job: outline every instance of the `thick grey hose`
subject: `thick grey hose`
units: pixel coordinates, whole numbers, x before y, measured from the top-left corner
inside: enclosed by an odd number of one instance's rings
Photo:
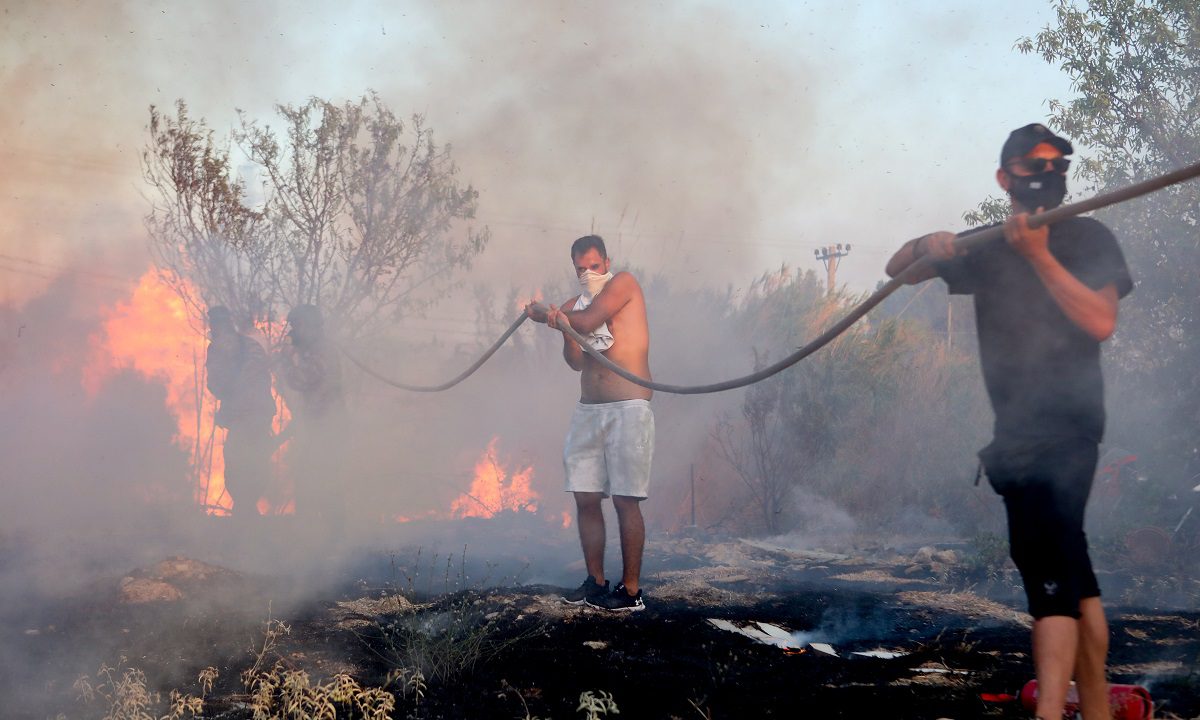
[[[377,372],[359,360],[342,346],[342,351],[353,364],[369,375],[386,384],[402,389],[414,392],[440,392],[448,389],[460,383],[472,374],[488,360],[516,331],[524,321],[528,319],[527,315],[522,313],[487,351],[467,369],[451,380],[439,385],[426,386],[406,384],[391,379]]]
[[[898,275],[883,285],[840,320],[816,338],[779,361],[748,375],[711,384],[686,386],[663,383],[643,378],[621,367],[587,344],[584,338],[570,326],[559,328],[578,343],[582,349],[613,373],[635,384],[652,390],[676,394],[707,394],[743,387],[763,380],[793,365],[820,349],[842,333],[902,285],[932,262],[928,256],[922,256]],[[1127,200],[1200,176],[1200,162],[1119,190],[1029,216],[1029,225],[1036,228]],[[389,379],[370,369],[347,353],[351,360],[367,373],[388,384],[403,389],[421,392],[437,392],[454,386],[478,369],[516,330],[529,317],[523,312],[496,343],[492,345],[478,361],[453,380],[438,386],[417,386],[403,384]],[[982,230],[959,233],[954,243],[959,249],[969,250],[1003,235],[1003,226],[993,226]]]
[[[560,328],[579,344],[588,353],[610,371],[631,382],[648,389],[675,394],[698,394],[713,393],[743,387],[765,379],[793,365],[823,347],[843,332],[931,262],[929,256],[923,256],[904,269],[899,275],[887,282],[835,324],[812,341],[773,364],[753,373],[737,378],[705,385],[684,386],[662,383],[642,378],[622,368],[589,346],[573,328]],[[1164,175],[1115,191],[1030,216],[1028,224],[1032,227],[1039,227],[1152,192],[1200,175],[1200,162]],[[969,250],[1003,235],[1003,226],[998,225],[978,231],[970,231],[956,235],[955,245],[962,250]]]

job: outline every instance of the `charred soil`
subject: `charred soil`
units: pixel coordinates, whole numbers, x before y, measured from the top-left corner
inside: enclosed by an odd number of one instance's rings
[[[423,718],[586,718],[580,696],[609,697],[624,718],[846,717],[931,718],[1027,718],[1017,701],[1003,701],[1032,677],[1024,603],[1012,592],[991,600],[940,572],[914,566],[908,554],[879,550],[858,554],[794,550],[746,541],[691,538],[655,540],[647,557],[646,610],[621,615],[561,603],[562,588],[545,584],[465,587],[438,594],[419,592],[389,578],[345,577],[313,595],[296,592],[297,579],[245,575],[179,557],[7,618],[2,632],[7,670],[0,679],[5,718],[102,717],[112,709],[102,698],[81,699],[79,676],[101,684],[100,665],[144,671],[146,691],[166,699],[171,690],[206,696],[202,718],[252,718],[255,699],[242,674],[247,670],[307,673],[314,684],[344,674],[363,687],[384,688],[395,701],[389,716]],[[1160,717],[1200,717],[1200,611],[1112,605],[1111,682],[1149,685]],[[767,628],[779,634],[774,645],[731,631],[729,627]],[[201,688],[197,677],[210,666],[219,673],[211,689]],[[348,704],[338,707],[340,717],[365,715]]]

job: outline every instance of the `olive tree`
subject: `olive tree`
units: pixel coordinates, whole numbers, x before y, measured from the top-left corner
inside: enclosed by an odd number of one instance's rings
[[[173,115],[150,107],[149,141],[142,155],[143,175],[150,189],[151,209],[146,219],[157,263],[164,276],[192,308],[215,304],[228,305],[240,318],[269,323],[295,305],[309,303],[321,307],[335,333],[348,340],[425,306],[485,248],[490,233],[472,226],[478,195],[473,186],[460,184],[449,146],[439,146],[419,114],[404,123],[373,93],[341,105],[315,97],[300,105],[277,105],[279,128],[239,113],[239,125],[227,138],[219,139],[205,121],[192,118],[184,101],[177,101]],[[244,178],[231,155],[236,146],[260,182]]]
[[[1074,176],[1077,188],[1102,192],[1149,178],[1200,159],[1200,6],[1192,0],[1097,0],[1082,6],[1068,0],[1055,1],[1056,22],[1017,42],[1018,51],[1039,54],[1046,62],[1058,65],[1072,78],[1075,97],[1050,100],[1051,124],[1078,145],[1083,157]],[[1118,401],[1131,425],[1157,429],[1143,441],[1168,454],[1183,456],[1195,443],[1194,430],[1200,418],[1200,265],[1200,185],[1194,180],[1106,210],[1098,215],[1117,233],[1135,276],[1136,292],[1122,304],[1120,329],[1113,343]]]

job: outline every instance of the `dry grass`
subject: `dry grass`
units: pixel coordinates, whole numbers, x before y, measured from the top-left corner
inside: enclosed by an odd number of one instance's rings
[[[77,679],[73,686],[81,702],[90,708],[99,705],[103,720],[181,720],[186,717],[195,718],[203,714],[205,697],[210,691],[219,671],[212,667],[205,668],[198,677],[200,696],[170,691],[165,701],[161,693],[153,692],[148,689],[144,672],[137,668],[125,666],[126,658],[122,657],[115,667],[103,663],[94,677],[84,676]]]
[[[941,611],[958,613],[971,617],[994,619],[1017,624],[1027,628],[1032,626],[1028,615],[1014,610],[997,602],[991,601],[969,592],[961,592],[951,593],[931,591],[905,591],[897,594],[898,599],[905,603],[937,609]]]
[[[290,633],[290,626],[270,617],[265,624],[262,640],[250,651],[254,662],[240,675],[247,692],[245,700],[255,720],[334,720],[338,718],[360,718],[364,720],[387,720],[395,715],[398,697],[387,688],[394,688],[399,696],[419,706],[426,689],[424,677],[419,670],[400,669],[390,673],[384,687],[363,686],[347,673],[339,673],[324,681],[316,681],[304,670],[288,667],[279,653],[280,642]],[[87,714],[107,720],[180,720],[204,717],[206,697],[211,694],[218,675],[217,668],[207,667],[197,676],[198,694],[182,693],[175,689],[164,695],[149,689],[145,673],[139,668],[126,666],[126,659],[122,657],[116,666],[102,665],[95,676],[82,676],[73,685]]]
[[[353,717],[365,720],[387,720],[392,717],[396,707],[396,697],[383,688],[362,686],[347,674],[338,674],[323,683],[313,681],[306,671],[288,669],[278,664],[271,669],[249,678],[250,704],[255,720],[335,720],[339,717]],[[423,680],[414,685],[418,704],[424,692]],[[405,679],[400,687],[406,691],[414,688]]]
[[[910,584],[928,584],[927,580],[912,578],[897,577],[881,570],[871,569],[863,571],[832,576],[830,579],[846,581],[899,585]]]

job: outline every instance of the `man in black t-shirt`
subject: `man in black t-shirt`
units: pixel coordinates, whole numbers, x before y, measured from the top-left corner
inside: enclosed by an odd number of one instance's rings
[[[229,310],[223,306],[212,306],[208,312],[210,342],[206,354],[206,386],[220,404],[215,419],[217,426],[228,429],[222,447],[224,462],[224,482],[232,503],[231,512],[236,519],[258,518],[257,502],[263,495],[272,473],[270,459],[274,449],[272,423],[276,410],[267,353],[257,340],[239,331]]]
[[[1110,718],[1105,673],[1108,629],[1083,530],[1084,509],[1091,487],[1105,421],[1100,345],[1115,329],[1119,299],[1132,291],[1132,282],[1121,251],[1112,233],[1095,219],[1075,217],[1038,230],[1028,227],[1028,214],[1056,207],[1063,201],[1071,144],[1038,123],[1013,131],[1003,146],[997,181],[1010,196],[1014,213],[1004,224],[1004,235],[967,253],[956,247],[953,233],[935,233],[907,243],[888,261],[887,272],[894,277],[925,254],[934,261],[918,272],[910,284],[941,276],[952,293],[974,295],[982,371],[995,416],[994,441],[979,453],[990,482],[1006,503],[1012,557],[1021,573],[1034,622],[1033,653],[1039,688],[1037,716],[1047,720],[1061,718],[1071,678],[1076,679],[1084,720]]]

